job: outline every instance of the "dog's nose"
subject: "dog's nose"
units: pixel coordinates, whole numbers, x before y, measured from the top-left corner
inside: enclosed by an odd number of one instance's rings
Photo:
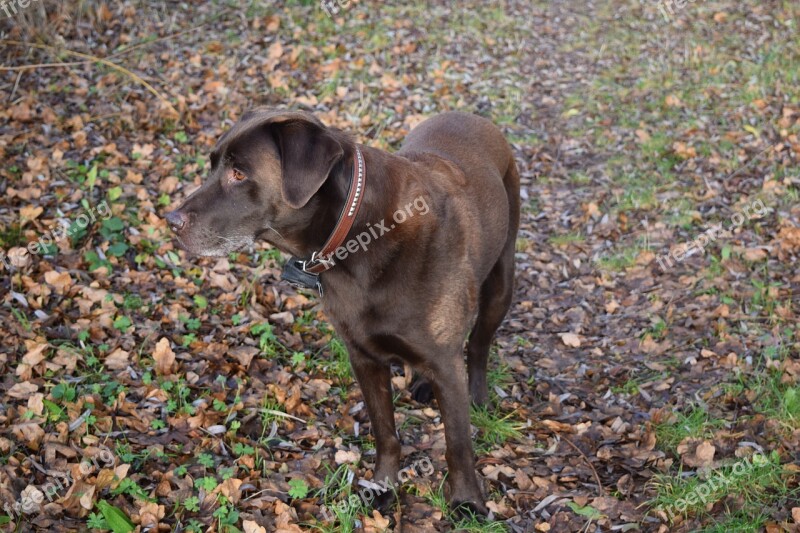
[[[183,213],[178,210],[169,212],[164,216],[169,226],[173,232],[178,232],[185,227],[187,220],[187,216]]]

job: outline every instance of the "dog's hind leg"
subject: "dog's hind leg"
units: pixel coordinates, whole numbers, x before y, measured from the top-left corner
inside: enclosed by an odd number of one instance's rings
[[[429,381],[414,371],[411,384],[409,389],[414,400],[419,403],[426,404],[431,404],[434,397],[433,389]]]
[[[478,316],[470,335],[467,347],[467,360],[470,396],[475,405],[484,405],[488,400],[487,369],[489,355],[493,337],[503,320],[510,306],[513,290],[513,278],[514,266],[513,247],[510,254],[504,252],[481,287]]]
[[[476,321],[470,334],[467,349],[467,360],[470,396],[475,405],[484,405],[488,400],[487,369],[490,350],[493,338],[509,309],[512,300],[515,263],[514,258],[519,218],[520,203],[519,196],[519,178],[515,164],[512,160],[504,179],[509,201],[509,227],[505,245],[498,260],[481,286],[479,300],[479,309]]]

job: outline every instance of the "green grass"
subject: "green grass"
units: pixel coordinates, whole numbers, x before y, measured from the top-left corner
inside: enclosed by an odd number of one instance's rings
[[[723,516],[722,519],[713,519],[714,523],[703,529],[701,533],[758,533],[762,531],[765,524],[769,518],[769,514],[758,508],[750,507]]]
[[[649,250],[649,246],[641,242],[636,242],[634,244],[613,249],[609,252],[602,255],[596,260],[597,267],[601,270],[616,272],[625,270],[634,266],[637,258],[642,251]]]
[[[503,415],[491,408],[485,407],[473,406],[471,413],[471,421],[474,426],[478,428],[479,432],[476,449],[477,453],[482,453],[491,449],[502,445],[509,440],[517,440],[522,438],[521,430],[525,426],[520,422],[513,420],[514,412]]]
[[[788,430],[800,428],[800,385],[782,382],[782,373],[772,370],[765,374],[761,373],[751,377],[747,385],[754,395],[753,406],[756,412],[762,414],[768,418],[776,420]]]
[[[504,533],[508,531],[505,525],[501,522],[488,522],[481,517],[471,515],[464,517],[456,516],[451,510],[444,492],[446,478],[441,481],[437,488],[429,487],[426,493],[421,494],[430,505],[438,509],[447,520],[451,522],[453,531],[475,533]]]
[[[326,476],[322,487],[316,492],[326,511],[326,516],[331,520],[317,521],[308,525],[314,530],[324,533],[351,533],[357,530],[359,516],[369,515],[369,510],[357,493],[353,491],[353,483],[354,475],[347,465],[343,464],[335,470],[329,470]]]
[[[557,235],[552,236],[547,240],[554,245],[558,246],[562,246],[577,243],[582,243],[586,240],[582,235],[574,233],[569,233],[571,234]]]
[[[323,373],[326,378],[330,379],[336,383],[344,394],[348,386],[353,383],[352,371],[350,363],[348,351],[344,343],[338,337],[333,337],[329,342],[327,348],[330,355],[326,358],[315,357],[310,360],[310,364]]]
[[[725,423],[723,420],[714,418],[700,406],[693,406],[688,411],[675,413],[674,418],[654,425],[657,441],[660,448],[674,453],[681,442],[688,438],[709,438],[713,436],[713,430],[724,427]]]
[[[489,391],[489,395],[492,401],[496,402],[500,400],[495,389],[499,388],[503,391],[514,383],[514,377],[510,367],[506,364],[502,362],[498,362],[498,363],[489,367],[487,374],[487,383]],[[497,357],[494,352],[490,357],[490,360]]]
[[[651,485],[655,490],[655,496],[647,503],[653,510],[665,513],[672,524],[681,517],[689,517],[703,519],[708,517],[707,508],[724,502],[724,511],[713,514],[715,523],[704,531],[722,531],[726,526],[728,531],[760,531],[768,517],[764,510],[777,509],[797,497],[798,489],[790,486],[788,473],[785,469],[777,452],[772,452],[769,456],[755,455],[746,459],[738,459],[712,471],[700,474],[656,474]]]

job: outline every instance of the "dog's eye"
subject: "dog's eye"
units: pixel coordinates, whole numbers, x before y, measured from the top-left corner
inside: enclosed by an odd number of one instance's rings
[[[242,172],[235,168],[231,170],[230,176],[230,180],[233,181],[240,182],[246,179],[246,177]]]

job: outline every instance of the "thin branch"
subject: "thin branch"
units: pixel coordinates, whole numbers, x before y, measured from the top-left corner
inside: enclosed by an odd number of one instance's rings
[[[599,489],[601,498],[605,493],[605,491],[597,471],[594,466],[588,458],[581,449],[568,439],[562,435],[556,433],[562,440],[566,442],[574,449],[578,452],[583,459],[586,464],[590,467],[593,473]]]
[[[176,116],[180,115],[169,100],[149,83],[140,76],[124,67],[107,59],[67,49],[60,49],[48,45],[10,40],[0,40],[0,43],[19,46],[26,46],[45,50],[56,53],[64,53],[71,56],[83,58],[89,62],[98,62],[122,73],[141,85],[163,102]]]
[[[65,63],[45,63],[25,65],[8,67],[4,66],[0,66],[0,71],[19,71],[30,70],[42,68],[64,67],[82,65],[91,63],[91,61],[87,60],[85,61],[80,61]]]

